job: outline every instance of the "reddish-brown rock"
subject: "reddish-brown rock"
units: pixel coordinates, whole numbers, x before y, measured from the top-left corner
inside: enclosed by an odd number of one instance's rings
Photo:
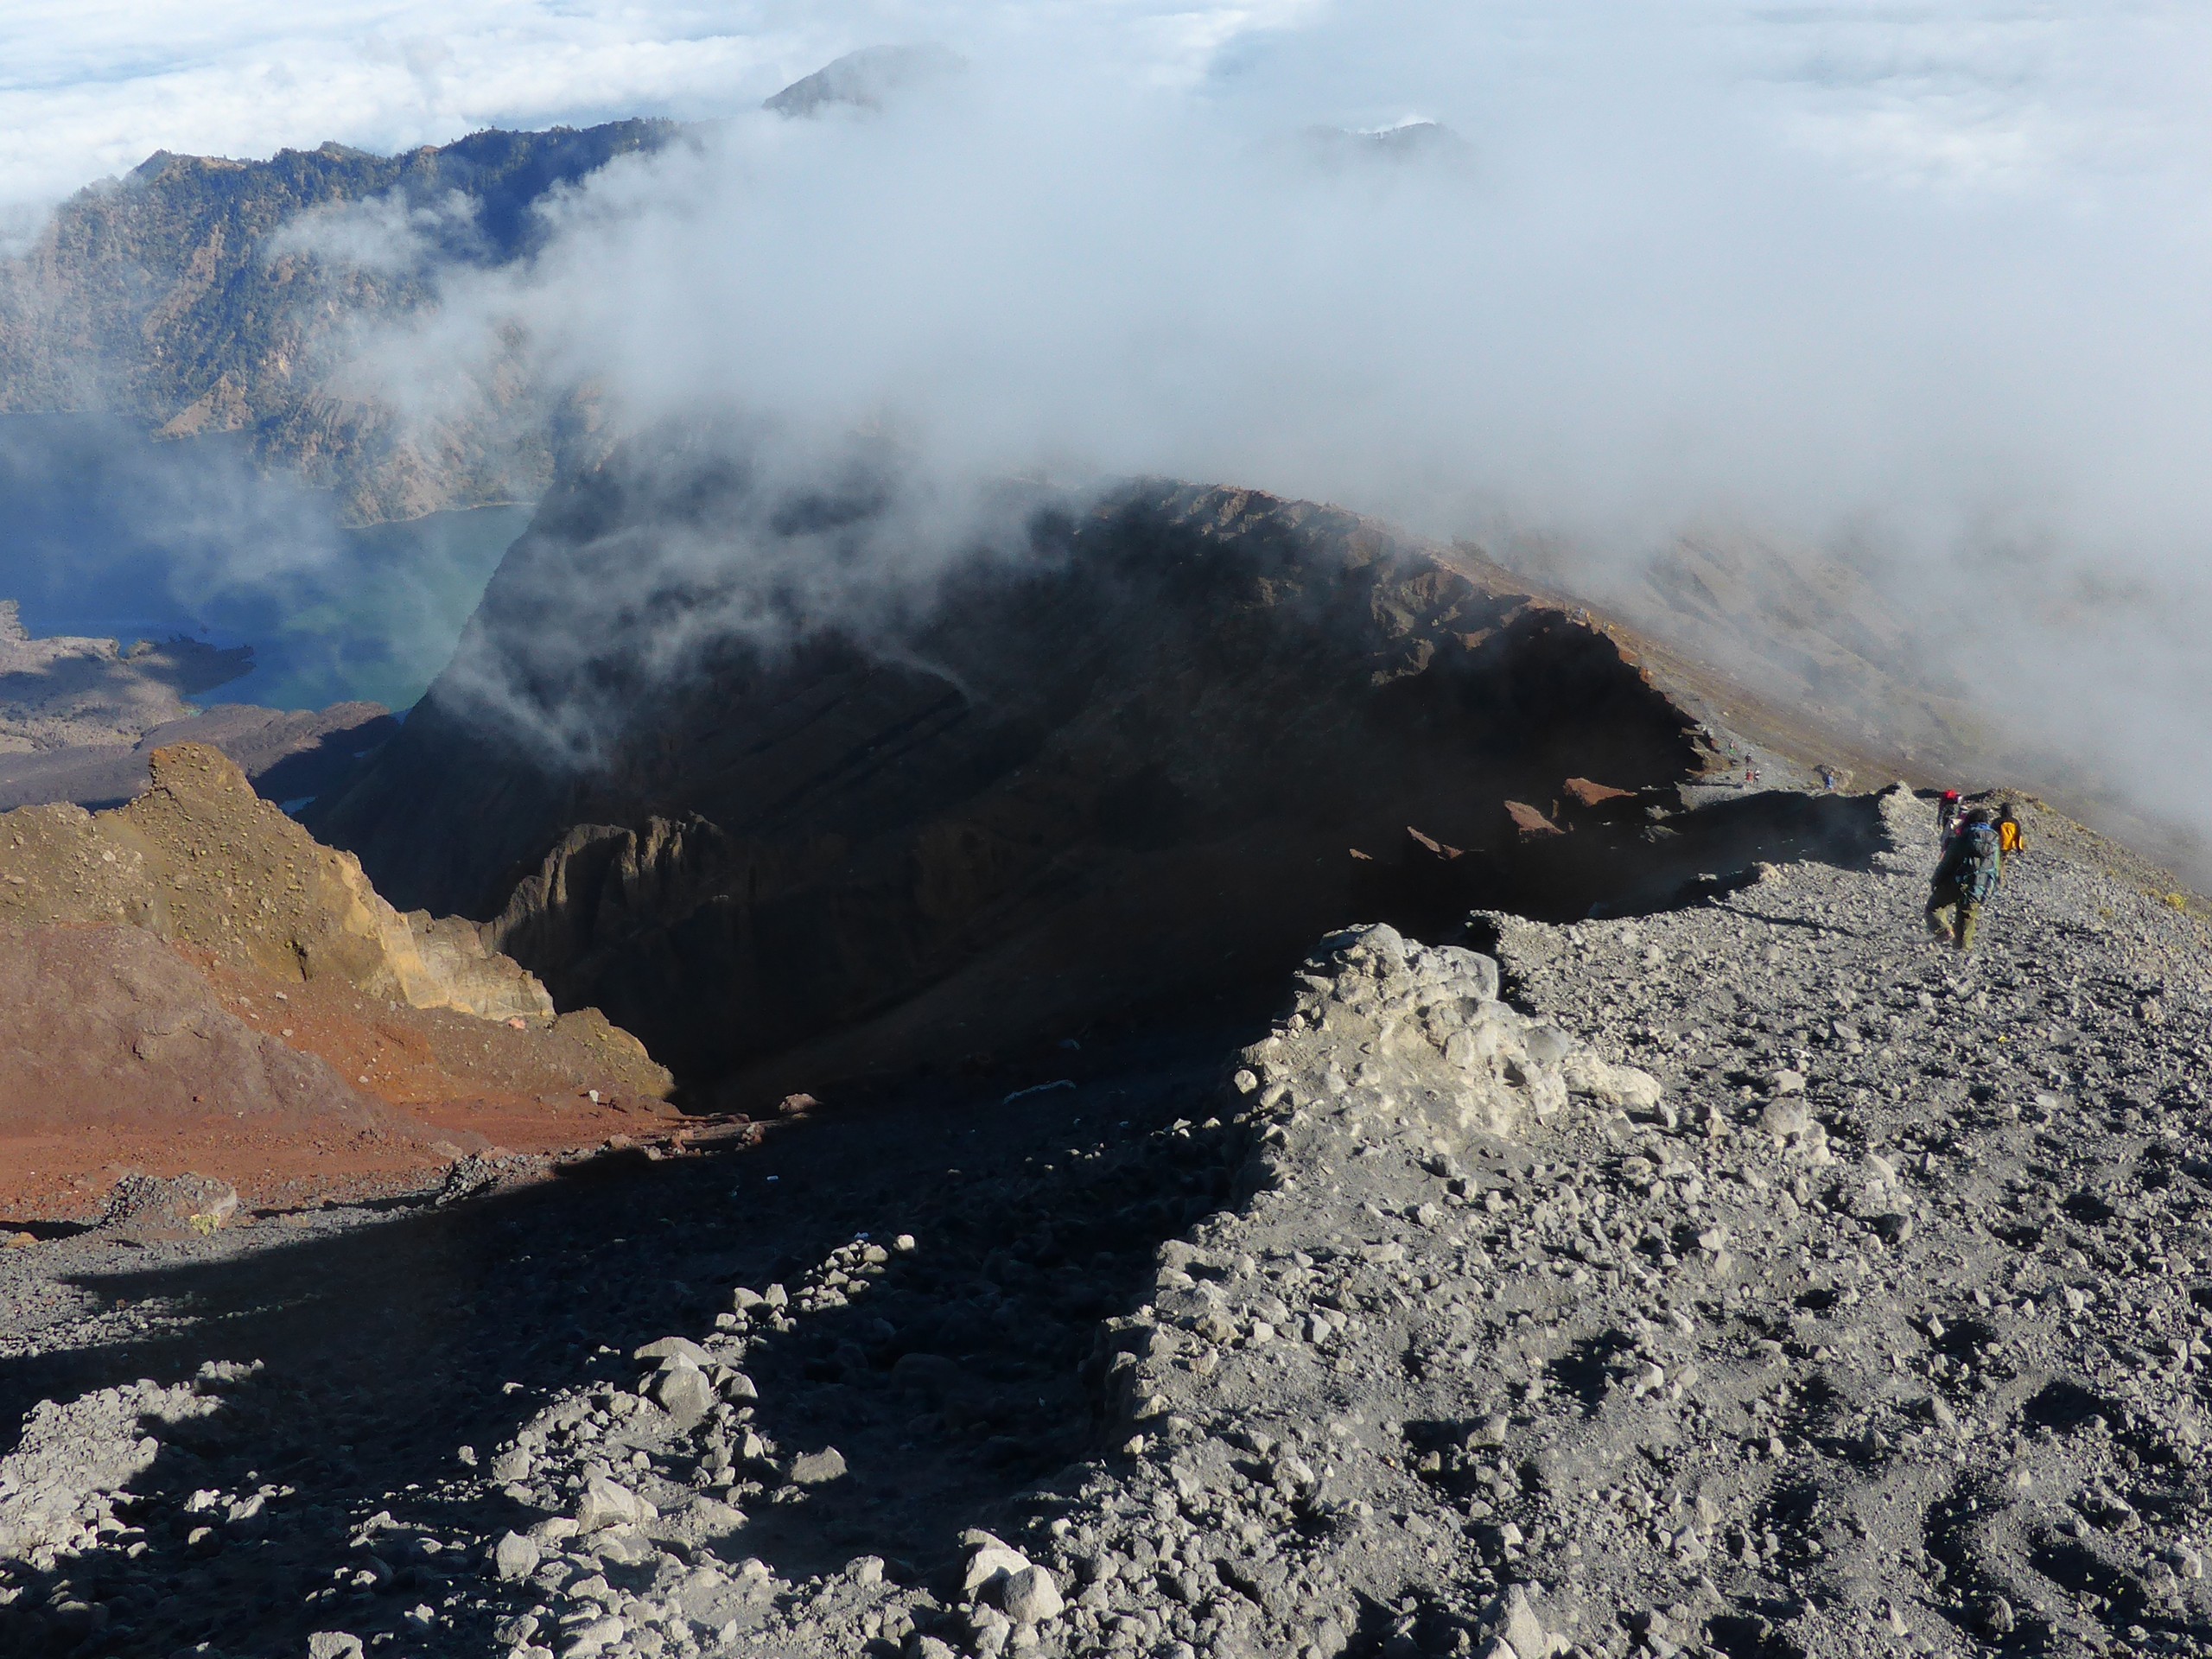
[[[1604,785],[1584,778],[1572,777],[1566,779],[1562,786],[1564,795],[1577,805],[1586,808],[1595,808],[1612,801],[1630,800],[1634,798],[1632,791]]]
[[[93,816],[70,805],[27,808],[0,817],[0,1215],[86,1217],[127,1171],[162,1179],[189,1172],[235,1185],[253,1203],[277,1202],[413,1179],[470,1150],[551,1151],[674,1128],[667,1077],[634,1039],[589,1008],[556,1018],[535,980],[486,949],[471,924],[399,915],[376,895],[351,857],[334,852],[253,792],[234,765],[213,749],[185,745],[155,752],[152,789],[127,808]]]
[[[1522,838],[1558,836],[1563,833],[1562,830],[1537,809],[1522,802],[1508,799],[1503,803],[1503,810],[1514,831]]]

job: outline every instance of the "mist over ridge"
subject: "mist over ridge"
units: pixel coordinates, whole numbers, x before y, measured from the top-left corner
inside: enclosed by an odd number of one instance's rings
[[[962,508],[1012,477],[1081,490],[1134,475],[1230,481],[1377,512],[1635,610],[1656,556],[1726,543],[1768,622],[1805,588],[1869,594],[1899,635],[1891,662],[1984,709],[1993,751],[2186,817],[2206,794],[2202,722],[2203,326],[2190,303],[2201,251],[2202,29],[2177,16],[1961,7],[1878,19],[1793,7],[1764,11],[1308,7],[1176,15],[1059,9],[1016,22],[957,7],[842,10],[804,39],[776,7],[756,17],[758,55],[690,143],[614,162],[537,203],[531,251],[510,263],[421,260],[416,222],[363,210],[288,226],[285,255],[371,277],[404,263],[425,300],[355,338],[341,384],[434,433],[501,376],[589,402],[607,437],[710,420],[755,436],[794,479],[840,464],[855,431],[895,460],[877,557],[974,541]],[[852,48],[905,40],[957,66],[867,98],[763,111],[776,86]],[[1808,682],[1801,653],[1764,639],[1790,690]],[[1420,130],[1452,135],[1442,148],[1359,137]]]
[[[554,229],[532,261],[447,281],[435,318],[383,339],[366,359],[417,395],[504,327],[523,332],[550,382],[592,385],[623,429],[735,410],[799,469],[862,429],[889,443],[937,504],[995,477],[1221,479],[1382,513],[1433,535],[1471,537],[1510,563],[1535,540],[1560,580],[1595,597],[1631,596],[1647,561],[1687,534],[1758,550],[1750,564],[1843,564],[1902,621],[1929,678],[1982,704],[2006,753],[2185,814],[2212,781],[2194,760],[2206,688],[2187,644],[2202,612],[2202,324],[2169,273],[2201,264],[2193,219],[2176,213],[2196,152],[2085,138],[2092,87],[2044,83],[2077,108],[1961,111],[1961,82],[1921,98],[1919,164],[1897,129],[1913,79],[1835,57],[1784,73],[1659,29],[1487,41],[1465,31],[1417,67],[1404,40],[1336,15],[1225,47],[1198,80],[1146,84],[1031,37],[961,41],[965,67],[867,106],[735,117],[696,145],[609,168],[549,210]],[[1465,143],[1442,153],[1317,154],[1299,135],[1344,111],[1433,116]],[[1436,101],[1388,105],[1353,80],[1382,72]]]

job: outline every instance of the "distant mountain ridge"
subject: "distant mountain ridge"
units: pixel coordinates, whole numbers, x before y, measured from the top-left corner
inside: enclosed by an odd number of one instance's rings
[[[353,328],[420,310],[432,300],[433,264],[502,264],[531,252],[540,232],[537,206],[620,156],[660,149],[683,130],[673,122],[635,118],[584,129],[480,132],[448,145],[383,157],[334,143],[247,162],[157,153],[125,178],[91,186],[61,206],[31,250],[0,264],[0,413],[111,413],[143,422],[165,437],[238,434],[260,461],[337,492],[345,517],[357,524],[414,518],[439,510],[533,499],[548,484],[566,436],[589,423],[585,412],[547,398],[515,362],[494,365],[464,406],[427,429],[333,385]],[[376,207],[367,224],[330,228],[375,235],[421,257],[320,257],[300,229],[366,203]]]
[[[506,340],[473,372],[441,375],[442,410],[402,412],[347,373],[365,334],[431,309],[441,273],[460,266],[497,267],[531,256],[546,234],[542,205],[621,156],[653,152],[700,130],[664,119],[631,118],[581,129],[480,131],[451,143],[383,156],[334,142],[249,161],[157,151],[124,177],[91,184],[60,207],[30,249],[0,263],[0,415],[115,416],[142,424],[158,438],[237,437],[260,467],[334,493],[344,522],[354,526],[410,520],[442,511],[534,504],[565,468],[603,459],[613,442],[588,392],[541,385],[520,337]],[[788,120],[878,110],[900,95],[959,75],[966,61],[939,45],[884,43],[849,53],[767,98],[760,107]],[[1459,154],[1465,141],[1425,121],[1373,134],[1313,128],[1301,137],[1319,165]]]

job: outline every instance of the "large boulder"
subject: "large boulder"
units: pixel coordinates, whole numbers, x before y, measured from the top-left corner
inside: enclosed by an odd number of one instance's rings
[[[1495,961],[1465,948],[1414,944],[1386,925],[1344,931],[1324,941],[1300,976],[1298,1003],[1279,1033],[1243,1051],[1235,1084],[1269,1107],[1286,1096],[1328,1102],[1355,1116],[1389,1124],[1408,1119],[1423,1122],[1436,1146],[1464,1145],[1468,1135],[1516,1137],[1567,1106],[1571,1078],[1603,1076],[1646,1104],[1656,1103],[1659,1086],[1645,1074],[1591,1057],[1557,1027],[1528,1017],[1498,999]],[[1342,1064],[1347,1053],[1363,1057],[1351,1075]]]

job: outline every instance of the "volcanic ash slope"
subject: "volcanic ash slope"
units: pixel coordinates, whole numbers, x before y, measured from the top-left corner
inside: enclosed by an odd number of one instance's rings
[[[1517,1027],[1465,998],[1466,960],[1374,929],[1343,938],[1308,971],[1295,1014],[1246,1055],[1237,1082],[1260,1105],[1269,1178],[1251,1206],[1167,1252],[1154,1306],[1122,1332],[1124,1395],[1145,1442],[1136,1470],[1096,1492],[1064,1541],[1102,1621],[1136,1607],[1123,1564],[1171,1586],[1170,1620],[1199,1607],[1253,1651],[1293,1652],[1382,1624],[1419,1651],[1465,1651],[1518,1583],[1550,1646],[1600,1652],[1859,1655],[1878,1650],[2206,1651],[2203,1299],[2205,941],[2200,925],[2094,868],[2030,855],[2006,878],[1982,956],[1967,961],[1917,937],[1935,837],[1926,809],[1900,791],[1883,801],[1893,844],[1868,874],[1794,865],[1713,906],[1637,920],[1541,927],[1495,918],[1507,982],[1541,1026],[1519,1046],[1558,1052],[1573,1100],[1494,1136],[1467,1127],[1500,1091],[1442,1078],[1437,1063]],[[1494,1065],[1537,1106],[1551,1085],[1509,1053]],[[1664,1092],[1580,1052],[1583,1045],[1654,1072]]]
[[[774,1357],[835,1307],[892,1307],[939,1240],[853,1241],[786,1288],[736,1289],[715,1328],[636,1349],[637,1379],[558,1394],[444,1498],[475,1530],[441,1541],[476,1587],[405,1617],[441,1652],[489,1630],[520,1655],[882,1655],[1419,1656],[2203,1653],[2212,1647],[2204,1552],[2205,1164],[2200,1159],[2208,961],[2200,925],[2102,868],[2043,849],[2009,872],[1978,958],[1936,949],[1919,933],[1935,829],[1927,808],[1900,790],[1880,802],[1890,843],[1866,872],[1796,864],[1694,911],[1552,928],[1492,917],[1497,957],[1363,927],[1324,941],[1278,1028],[1225,1067],[1217,1119],[1194,1125],[1241,1163],[1243,1199],[1162,1247],[1150,1301],[1102,1325],[1091,1363],[1105,1414],[1097,1455],[980,1515],[941,1560],[886,1561],[862,1525],[839,1534],[850,1561],[817,1578],[787,1578],[758,1558],[842,1483],[901,1484],[889,1436],[787,1456],[761,1432],[780,1407]],[[886,1403],[917,1380],[890,1339],[841,1386]],[[391,1618],[332,1588],[309,1599],[359,1633]]]
[[[1495,918],[1506,984],[1531,1019],[1484,998],[1487,960],[1372,929],[1338,937],[1307,966],[1294,1012],[1236,1071],[1264,1166],[1252,1202],[1165,1249],[1154,1302],[1109,1336],[1134,1462],[1103,1470],[1028,1541],[1067,1586],[1067,1649],[1281,1653],[1547,1652],[1854,1656],[1879,1651],[2204,1652],[2212,1633],[2203,1571],[2203,1193],[2205,949],[2201,925],[2109,874],[2044,855],[2018,861],[1994,907],[1985,954],[1965,961],[1920,937],[1934,824],[1902,790],[1883,801],[1892,845],[1866,874],[1797,864],[1709,907],[1554,928]],[[967,1616],[971,1642],[992,1643],[988,1610]]]

